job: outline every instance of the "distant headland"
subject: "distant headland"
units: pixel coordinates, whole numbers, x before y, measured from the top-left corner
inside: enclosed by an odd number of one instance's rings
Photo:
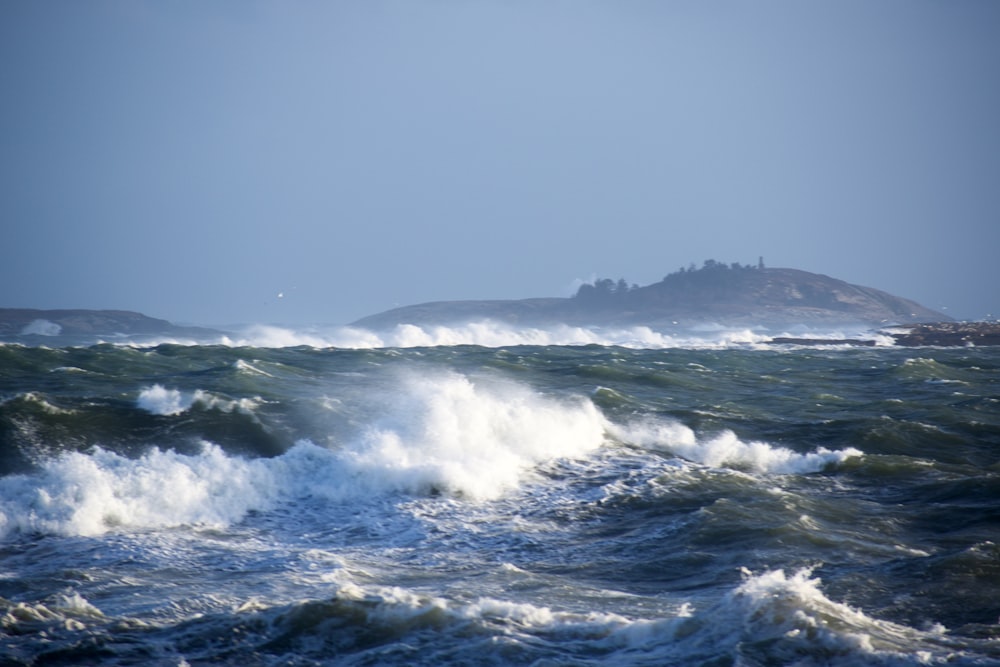
[[[541,326],[557,324],[580,326],[648,326],[658,331],[707,323],[731,326],[763,327],[859,325],[878,327],[926,322],[948,322],[951,318],[914,301],[819,274],[791,268],[765,268],[762,260],[756,265],[727,264],[707,259],[699,269],[693,265],[667,275],[659,282],[642,287],[620,280],[602,279],[581,286],[573,297],[511,300],[446,301],[419,304],[394,309],[358,320],[353,325],[378,330],[401,324],[446,325],[485,319],[514,325]]]
[[[120,310],[58,309],[47,310],[19,308],[0,308],[0,340],[24,340],[102,337],[172,336],[198,338],[219,333],[207,328],[175,325],[166,320],[153,318],[134,311]]]

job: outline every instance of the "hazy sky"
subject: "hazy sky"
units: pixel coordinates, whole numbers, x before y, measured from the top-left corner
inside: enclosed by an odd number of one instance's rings
[[[0,4],[0,307],[133,309],[178,322],[221,324],[245,322],[343,323],[395,306],[435,300],[569,296],[581,280],[606,277],[644,284],[704,259],[799,268],[890,291],[966,319],[1000,314],[1000,1],[860,0],[746,2],[643,0],[155,1],[6,1]]]

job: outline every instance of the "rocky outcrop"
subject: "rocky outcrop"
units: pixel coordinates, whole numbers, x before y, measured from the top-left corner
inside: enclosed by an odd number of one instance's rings
[[[923,323],[905,328],[895,328],[871,333],[881,338],[890,337],[895,345],[905,347],[937,346],[944,347],[975,347],[1000,345],[1000,321],[981,322],[943,322]],[[794,345],[815,346],[843,345],[850,346],[875,346],[881,343],[874,338],[846,339],[812,338],[806,337],[776,337],[766,342],[777,345],[786,344]]]
[[[923,323],[901,331],[890,331],[884,332],[895,340],[896,345],[905,346],[993,346],[1000,345],[1000,321],[991,322],[945,322]]]

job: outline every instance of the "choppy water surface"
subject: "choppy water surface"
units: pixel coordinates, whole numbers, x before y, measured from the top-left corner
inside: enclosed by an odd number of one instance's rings
[[[1000,349],[759,347],[738,341],[699,347],[650,347],[633,345],[520,345],[338,348],[219,345],[0,347],[0,664],[439,665],[443,664],[634,665],[743,665],[1000,664]]]

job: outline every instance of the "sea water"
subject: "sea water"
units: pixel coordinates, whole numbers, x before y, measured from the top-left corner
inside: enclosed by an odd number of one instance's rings
[[[803,347],[766,345],[754,332],[720,330],[673,337],[646,329],[598,332],[583,329],[515,330],[480,324],[461,328],[303,331],[264,327],[212,341],[0,345],[0,665],[151,665],[1000,665],[1000,348]]]

